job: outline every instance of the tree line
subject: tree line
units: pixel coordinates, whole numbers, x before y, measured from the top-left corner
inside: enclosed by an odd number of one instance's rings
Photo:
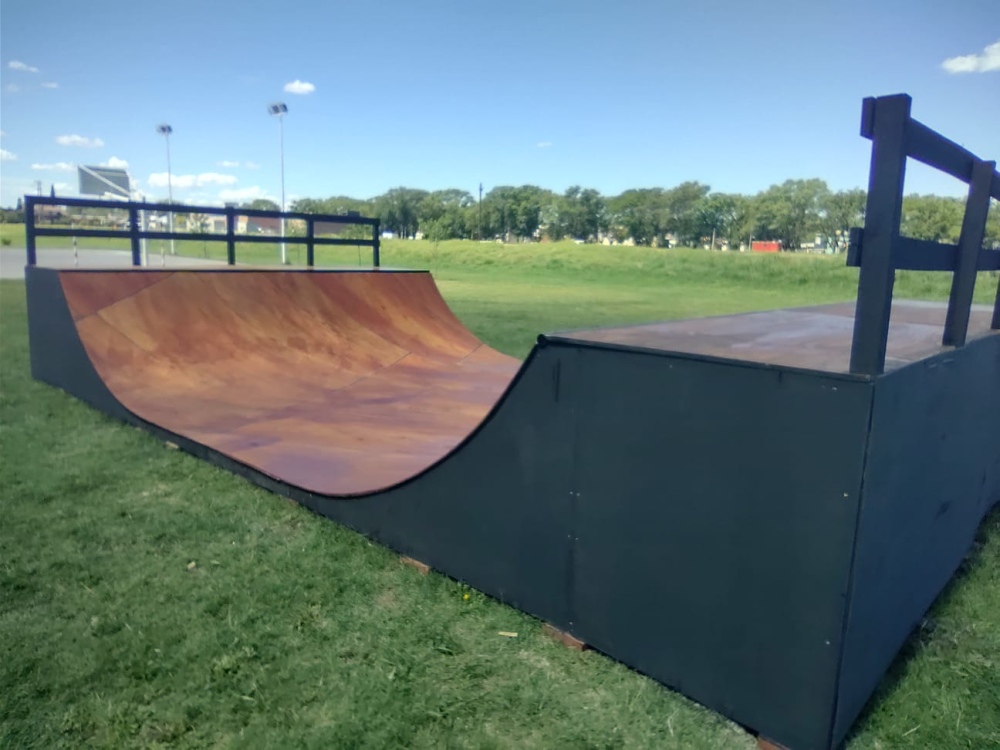
[[[379,218],[382,228],[400,237],[423,236],[433,241],[449,239],[500,239],[511,242],[569,238],[584,242],[609,241],[661,246],[672,242],[680,245],[736,248],[753,240],[780,241],[785,249],[796,250],[820,237],[827,247],[844,250],[850,228],[863,225],[866,197],[865,190],[832,191],[822,179],[789,180],[752,195],[713,192],[708,184],[691,181],[670,188],[629,189],[616,196],[604,196],[595,189],[573,186],[561,194],[533,185],[494,187],[479,201],[468,191],[457,189],[430,191],[399,186],[368,200],[339,195],[325,199],[303,198],[292,203],[291,210],[305,213],[358,214]],[[963,199],[914,194],[904,197],[901,233],[915,238],[957,243],[964,212]],[[986,244],[1000,245],[1000,210],[994,201],[988,224]],[[254,207],[277,207],[269,201],[255,201]]]
[[[864,224],[865,190],[832,191],[821,179],[786,180],[754,195],[713,192],[708,184],[691,181],[669,188],[634,188],[613,196],[604,196],[595,189],[573,186],[561,194],[533,185],[494,187],[479,201],[468,191],[457,189],[430,191],[399,186],[369,200],[340,195],[324,199],[304,198],[294,201],[289,208],[296,212],[344,215],[353,213],[378,218],[383,229],[403,238],[421,235],[431,240],[462,239],[503,240],[507,242],[571,239],[587,242],[604,241],[662,246],[669,244],[737,248],[753,240],[780,241],[785,249],[796,250],[820,237],[825,247],[844,250],[850,228]],[[964,213],[964,199],[912,194],[904,198],[901,230],[907,237],[957,243]],[[985,243],[1000,248],[1000,206],[992,202]],[[276,202],[259,198],[244,207],[278,210]],[[11,222],[20,217],[4,214],[3,219]]]

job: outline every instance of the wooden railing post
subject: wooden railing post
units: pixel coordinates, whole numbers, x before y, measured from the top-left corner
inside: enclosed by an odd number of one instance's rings
[[[865,99],[862,118],[862,135],[871,138],[873,142],[863,239],[864,245],[861,260],[850,367],[852,373],[879,375],[884,369],[895,270],[893,262],[894,243],[900,227],[906,159],[906,128],[910,116],[911,98],[905,94],[877,99]]]
[[[141,266],[142,261],[141,254],[140,224],[139,211],[135,203],[129,202],[128,208],[132,262],[132,266]]]
[[[37,254],[35,228],[35,205],[33,196],[25,196],[24,203],[25,235],[26,242],[27,262],[28,267],[37,265]]]
[[[307,267],[313,268],[315,264],[315,243],[314,245],[315,229],[314,222],[312,217],[307,217],[306,222]]]
[[[227,264],[231,266],[235,265],[235,257],[236,253],[235,240],[235,220],[236,218],[234,206],[226,206],[226,231],[227,253]]]
[[[996,162],[977,161],[973,167],[966,206],[958,246],[958,251],[948,306],[942,343],[946,346],[963,346],[966,341],[977,274],[978,261],[984,238],[994,171]]]

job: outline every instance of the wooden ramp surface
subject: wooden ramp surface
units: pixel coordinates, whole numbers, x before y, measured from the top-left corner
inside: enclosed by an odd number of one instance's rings
[[[324,495],[356,495],[385,489],[416,475],[448,454],[481,423],[517,372],[519,362],[482,344],[453,316],[427,272],[136,271],[62,272],[61,283],[82,342],[101,378],[123,405],[142,419],[192,439],[281,480]]]

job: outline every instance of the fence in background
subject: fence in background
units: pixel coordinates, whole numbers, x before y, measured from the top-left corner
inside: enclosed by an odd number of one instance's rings
[[[35,265],[37,260],[36,241],[38,237],[92,237],[130,240],[133,266],[142,266],[142,240],[189,240],[227,243],[227,264],[236,264],[236,243],[301,243],[307,246],[307,267],[315,266],[315,246],[353,246],[372,247],[373,267],[380,267],[380,228],[378,219],[354,215],[347,216],[261,210],[233,207],[200,206],[169,203],[154,203],[26,196],[24,200],[27,265]],[[37,206],[64,206],[71,210],[104,209],[128,214],[125,229],[45,226],[38,223]],[[151,214],[188,214],[207,217],[220,216],[225,218],[225,232],[179,231],[147,228],[146,218]],[[245,217],[248,227],[252,220],[279,220],[281,227],[287,227],[289,220],[304,222],[305,236],[293,235],[281,230],[276,234],[238,232],[238,220]],[[316,236],[355,226],[368,227],[363,231],[371,237],[361,238],[328,237]]]

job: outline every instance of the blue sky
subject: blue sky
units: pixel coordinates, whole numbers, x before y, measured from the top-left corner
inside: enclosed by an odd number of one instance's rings
[[[75,164],[125,163],[147,197],[165,197],[166,149],[154,126],[170,123],[175,197],[195,203],[280,196],[278,124],[265,110],[269,102],[286,101],[285,142],[287,197],[372,196],[398,185],[433,189],[531,183],[559,191],[577,183],[611,195],[632,187],[670,186],[696,179],[724,192],[755,192],[788,178],[821,177],[835,189],[866,185],[870,145],[857,134],[862,97],[904,92],[914,96],[914,116],[985,158],[1000,158],[1000,2],[996,0],[851,0],[549,1],[475,1],[188,2],[4,0],[0,13],[0,148],[0,205],[11,205],[38,180],[65,195],[76,194]],[[907,191],[961,194],[960,184],[918,165],[909,171]]]

